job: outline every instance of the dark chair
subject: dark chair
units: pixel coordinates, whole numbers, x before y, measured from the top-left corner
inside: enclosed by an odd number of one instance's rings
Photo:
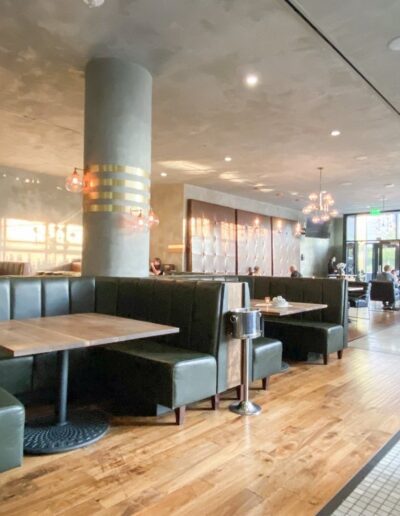
[[[356,318],[358,318],[359,308],[368,308],[369,306],[371,287],[371,283],[361,282],[351,282],[349,285],[349,289],[352,287],[361,287],[364,289],[361,291],[353,292],[349,291],[349,306],[355,308],[356,308]],[[369,317],[369,310],[368,312],[368,319]]]
[[[389,281],[377,281],[375,280],[371,282],[370,301],[381,301],[383,304],[383,309],[397,310],[395,307],[396,302],[399,298],[399,294],[398,290],[394,284]]]

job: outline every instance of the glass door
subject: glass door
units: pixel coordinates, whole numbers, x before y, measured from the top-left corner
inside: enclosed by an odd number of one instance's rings
[[[375,277],[377,268],[377,261],[378,251],[377,244],[365,242],[358,242],[356,246],[357,265],[355,271],[358,275],[361,281],[370,281]]]
[[[399,270],[400,263],[399,250],[399,241],[392,242],[394,241],[386,242],[384,241],[377,244],[378,248],[378,254],[377,267],[376,272],[378,273],[382,271],[385,265],[390,265],[391,269]]]

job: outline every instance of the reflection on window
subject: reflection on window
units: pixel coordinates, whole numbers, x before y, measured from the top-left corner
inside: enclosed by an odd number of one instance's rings
[[[346,220],[346,239],[348,242],[357,241],[370,241],[389,240],[399,238],[400,240],[400,213],[395,213],[387,212],[379,215],[361,214],[354,216],[348,216]]]
[[[48,270],[81,258],[83,234],[82,226],[77,224],[59,224],[8,218],[10,219],[0,219],[0,259],[4,261],[21,261],[30,262],[33,271]]]

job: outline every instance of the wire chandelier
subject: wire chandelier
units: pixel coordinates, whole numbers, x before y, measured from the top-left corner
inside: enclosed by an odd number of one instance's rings
[[[332,218],[338,216],[338,211],[332,208],[335,202],[331,194],[322,189],[322,175],[323,167],[318,167],[319,173],[319,193],[311,193],[309,196],[310,203],[302,209],[303,213],[311,218],[312,222],[316,224],[327,222]]]

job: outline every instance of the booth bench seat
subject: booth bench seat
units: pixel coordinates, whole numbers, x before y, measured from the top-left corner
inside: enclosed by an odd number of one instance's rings
[[[337,352],[340,359],[342,357],[343,343],[343,327],[337,324],[318,321],[290,320],[275,319],[269,318],[267,322],[268,334],[270,336],[283,339],[289,355],[299,359],[306,359],[308,352],[320,353],[323,355],[324,365],[328,364],[329,356],[330,353]]]
[[[231,360],[231,338],[228,334],[229,318],[232,289],[244,295],[237,297],[235,308],[244,304],[246,286],[236,282],[175,280],[164,281],[142,278],[98,278],[88,277],[76,278],[37,277],[33,278],[0,278],[0,320],[23,319],[67,314],[94,312],[148,321],[178,327],[180,333],[125,346],[114,344],[106,349],[92,349],[72,350],[70,354],[70,395],[76,399],[83,400],[91,394],[100,400],[113,391],[118,398],[124,398],[126,386],[137,389],[133,399],[140,408],[147,407],[148,413],[155,414],[150,408],[151,402],[155,411],[183,407],[188,403],[214,396],[214,406],[218,394],[236,386],[237,375],[231,373],[232,369],[241,365]],[[57,392],[57,362],[55,352],[32,357],[14,358],[0,355],[0,386],[25,401],[38,399],[49,402]],[[271,374],[280,370],[279,358],[282,344],[272,345],[267,339],[254,342],[252,371],[254,379],[266,379]],[[112,378],[112,389],[108,389],[106,378]],[[123,374],[129,364],[132,372]]]
[[[149,401],[174,410],[177,424],[183,424],[185,406],[202,399],[213,397],[216,393],[217,365],[215,357],[209,354],[176,347],[154,341],[143,341],[127,342],[107,347],[111,365],[109,369],[111,386],[114,378],[118,378],[118,382],[114,382],[116,396],[121,396],[121,392],[128,403],[140,392],[142,397]]]
[[[283,346],[281,341],[277,339],[262,337],[252,340],[252,373],[251,377],[253,381],[261,379],[263,384],[263,388],[266,389],[268,384],[269,378],[272,374],[275,374],[281,371]]]
[[[299,315],[279,317],[265,317],[265,335],[282,341],[284,353],[288,358],[304,360],[309,352],[319,353],[323,355],[324,363],[328,363],[330,353],[337,352],[340,359],[344,350],[347,346],[348,306],[347,291],[347,280],[341,280],[298,278],[287,278],[255,276],[239,276],[239,281],[246,282],[249,288],[249,298],[246,303],[249,304],[250,299],[263,299],[267,297],[282,296],[289,301],[309,303],[326,304],[327,308],[322,310],[312,311]]]
[[[0,472],[2,472],[22,465],[23,447],[23,441],[25,417],[25,411],[23,405],[13,396],[4,389],[0,388]]]

